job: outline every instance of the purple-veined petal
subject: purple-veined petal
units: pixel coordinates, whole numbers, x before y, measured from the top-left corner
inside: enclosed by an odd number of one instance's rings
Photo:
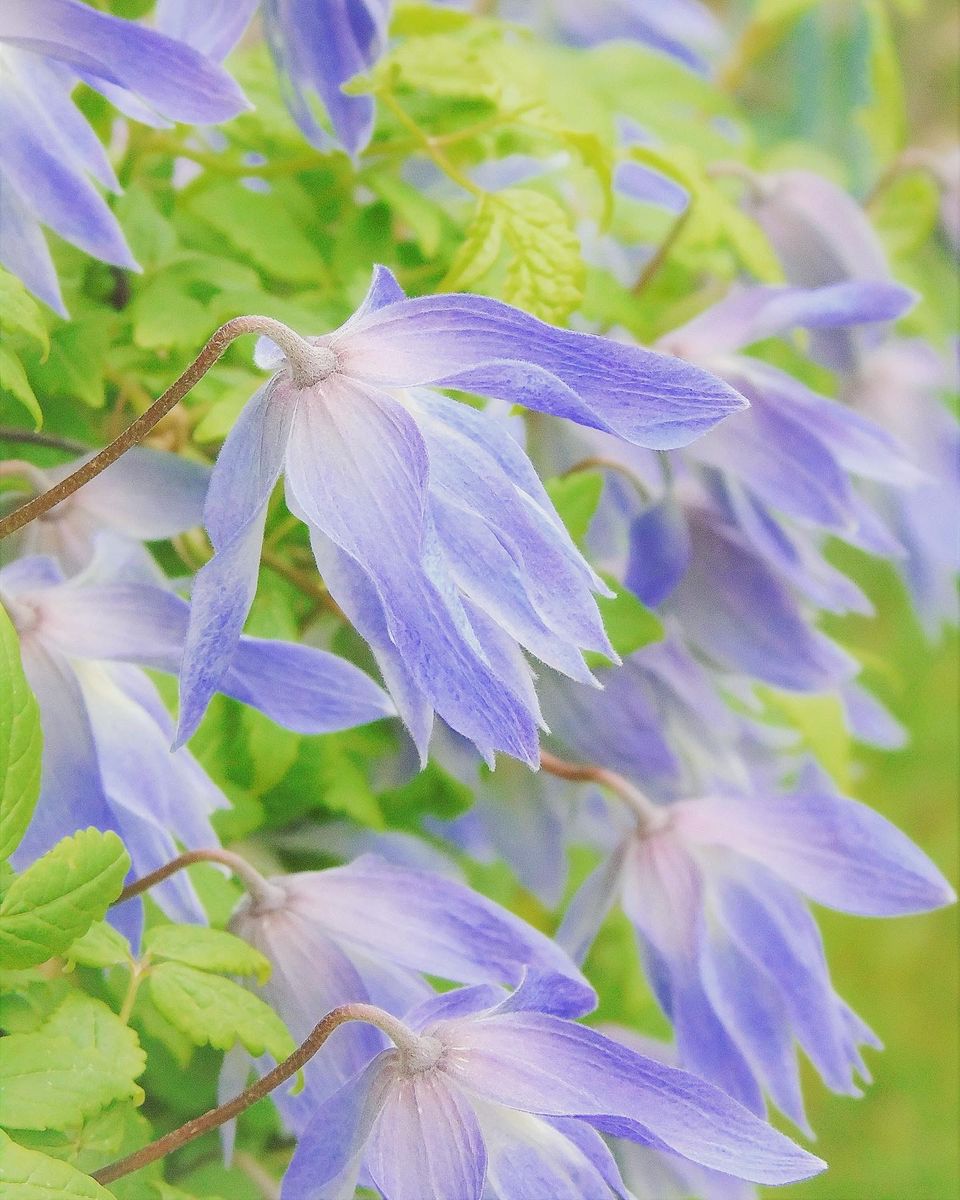
[[[626,914],[662,956],[668,959],[681,958],[692,961],[695,957],[703,910],[703,879],[699,866],[680,840],[668,829],[645,837],[634,837],[629,841],[624,868],[621,903]]]
[[[853,680],[845,684],[840,693],[849,730],[856,739],[869,745],[892,751],[902,749],[908,741],[907,731],[882,703],[857,681]]]
[[[107,83],[127,88],[170,120],[198,123],[215,123],[233,117],[247,105],[244,96],[228,74],[188,46],[138,24],[101,13],[74,0],[5,0],[0,18],[0,41],[64,62]]]
[[[334,375],[324,383],[322,398],[317,392],[301,402],[288,452],[287,485],[298,511],[360,566],[376,589],[390,637],[412,678],[447,722],[486,750],[502,749],[525,761],[536,762],[538,750],[534,716],[526,703],[490,663],[443,562],[426,511],[427,453],[417,427],[407,412],[389,396]]]
[[[617,1044],[595,1031],[549,1015],[523,1013],[453,1022],[435,1029],[450,1048],[447,1068],[465,1088],[490,1102],[542,1115],[579,1116],[595,1124],[609,1116],[642,1125],[669,1147],[701,1164],[761,1182],[780,1183],[806,1177],[824,1166],[714,1087],[685,1072],[656,1063]]]
[[[611,1191],[607,1181],[587,1155],[565,1132],[569,1128],[582,1129],[595,1137],[602,1153],[605,1148],[598,1134],[579,1122],[565,1121],[561,1127],[540,1117],[492,1104],[474,1102],[487,1153],[487,1183],[497,1200],[531,1200],[539,1195],[554,1200],[611,1200]]]
[[[477,1118],[469,1102],[456,1085],[433,1071],[425,1071],[409,1077],[399,1077],[389,1092],[372,1129],[365,1157],[366,1167],[381,1193],[395,1200],[480,1200],[486,1171],[486,1151]]]
[[[267,37],[281,76],[286,82],[285,99],[295,120],[309,141],[323,151],[335,143],[313,116],[306,92],[312,90],[319,94],[329,114],[337,139],[350,154],[358,154],[368,143],[373,129],[375,106],[371,96],[350,96],[341,91],[343,83],[373,67],[385,44],[388,0],[330,0],[323,9],[323,21],[319,21],[315,0],[267,0],[264,11]]]
[[[219,687],[221,691],[257,708],[283,727],[307,734],[325,733],[350,728],[393,715],[395,711],[387,695],[359,668],[333,654],[308,646],[241,636],[231,664]]]
[[[526,970],[518,987],[498,1005],[495,1011],[499,1014],[511,1012],[534,1011],[572,1019],[580,1017],[593,1010],[597,1004],[597,995],[590,986],[565,974],[532,970]]]
[[[140,270],[129,249],[119,224],[106,203],[75,159],[57,154],[57,136],[48,130],[49,119],[38,97],[21,85],[17,74],[6,71],[0,94],[0,154],[3,160],[5,177],[42,223],[51,228],[66,240],[102,260],[133,270]]]
[[[686,324],[666,335],[660,343],[662,349],[702,363],[718,355],[725,355],[771,337],[782,335],[795,328],[828,329],[894,320],[904,315],[916,298],[908,289],[886,280],[850,280],[818,288],[759,286],[735,290]]]
[[[284,1178],[281,1193],[283,1200],[350,1200],[355,1191],[361,1151],[394,1083],[394,1050],[383,1052],[315,1109],[298,1142]]]
[[[29,290],[63,318],[67,316],[54,266],[39,224],[30,207],[19,194],[4,171],[0,167],[0,263],[20,279]]]
[[[485,394],[573,420],[645,446],[666,449],[685,444],[726,415],[744,407],[745,401],[727,385],[697,368],[641,348],[590,335],[558,329],[495,300],[473,295],[425,296],[387,306],[355,325],[338,345],[345,370],[355,377],[386,386],[439,385]]]
[[[309,893],[323,927],[349,947],[414,970],[462,982],[519,982],[525,966],[581,978],[567,955],[548,938],[490,900],[446,878],[395,866],[368,854],[348,865],[297,877],[297,888],[303,888],[309,880]]]
[[[856,663],[829,639],[809,627],[791,593],[737,534],[714,527],[703,513],[689,514],[693,548],[690,568],[672,595],[668,605],[678,617],[689,641],[721,666],[793,691],[824,691],[856,673]]]
[[[861,1095],[851,1075],[858,1056],[846,1033],[842,1015],[843,1006],[831,986],[820,932],[804,900],[768,870],[752,864],[748,872],[739,871],[736,877],[714,879],[713,893],[718,916],[743,953],[759,964],[778,987],[790,1016],[795,1036],[832,1091],[850,1095]]]
[[[724,845],[755,859],[821,904],[861,915],[890,916],[927,911],[952,902],[955,894],[937,868],[911,840],[877,812],[857,801],[823,791],[800,792],[756,802],[727,797],[684,802],[676,816],[686,837],[704,844]]]

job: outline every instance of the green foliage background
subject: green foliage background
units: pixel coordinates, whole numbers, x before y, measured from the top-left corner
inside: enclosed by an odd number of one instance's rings
[[[421,4],[397,6],[397,48],[366,82],[382,99],[378,139],[356,178],[347,159],[309,151],[280,103],[275,74],[262,46],[241,49],[230,63],[257,108],[227,126],[227,148],[217,152],[187,129],[161,132],[133,125],[117,166],[125,189],[114,208],[145,273],[119,273],[61,244],[54,251],[72,321],[52,321],[4,278],[1,423],[42,422],[53,433],[100,445],[143,410],[222,321],[244,310],[276,316],[307,334],[336,326],[362,297],[373,261],[387,262],[412,293],[464,287],[499,295],[560,323],[578,308],[600,328],[622,325],[646,342],[708,305],[741,273],[776,281],[778,267],[766,241],[704,164],[733,152],[714,121],[731,119],[743,130],[742,160],[760,170],[810,166],[866,196],[904,147],[954,136],[958,17],[952,0],[731,0],[727,15],[744,29],[717,88],[648,53],[608,47],[589,55],[505,43],[499,26]],[[288,1034],[230,975],[256,976],[261,965],[219,932],[216,947],[181,944],[153,911],[151,980],[137,990],[124,946],[98,923],[125,870],[120,846],[82,835],[87,855],[73,879],[48,864],[15,882],[0,871],[0,936],[13,946],[1,1017],[28,1062],[40,1038],[61,1037],[57,1005],[72,1005],[74,1057],[92,1070],[87,1099],[59,1092],[63,1129],[7,1116],[26,1173],[39,1153],[91,1171],[212,1105],[219,1052],[234,1041],[284,1052]],[[887,1043],[885,1054],[868,1053],[877,1081],[862,1101],[833,1096],[807,1071],[808,1112],[830,1172],[789,1192],[800,1200],[951,1200],[959,1193],[957,908],[930,916],[875,922],[821,912],[836,987]],[[876,754],[848,744],[834,705],[770,696],[771,710],[787,713],[840,782],[903,828],[957,881],[958,642],[955,634],[934,645],[922,635],[895,574],[872,559],[836,551],[878,608],[876,619],[826,623],[864,661],[867,681],[907,727],[912,742],[899,754]],[[419,831],[423,815],[454,816],[470,803],[469,791],[433,766],[406,788],[377,792],[368,762],[391,745],[382,727],[305,740],[220,697],[190,746],[234,804],[218,818],[218,832],[265,866],[319,866],[324,856],[282,840],[291,823],[343,818],[371,828]],[[937,194],[929,179],[914,171],[888,183],[871,207],[897,276],[924,295],[903,331],[942,343],[957,327],[955,272],[936,236]],[[360,640],[323,610],[318,580],[305,587],[306,540],[277,504],[270,513],[266,561],[250,632],[290,638],[310,624],[316,639],[365,664]],[[259,380],[247,348],[236,346],[158,431],[154,444],[209,460]],[[623,111],[654,130],[661,144],[633,152],[685,183],[695,199],[690,218],[672,232],[663,213],[614,201],[610,188],[612,113]],[[170,1200],[192,1195],[254,1200],[260,1194],[245,1169],[219,1166],[216,1138],[206,1138],[176,1155],[165,1182],[154,1169],[116,1185],[117,1197]],[[627,1021],[654,1035],[669,1032],[638,972],[630,933],[613,919],[590,957],[591,975],[601,992],[600,1018]],[[669,249],[639,301],[607,272],[583,263],[574,227],[585,216],[629,242],[667,242]],[[464,173],[487,157],[569,154],[563,190],[542,179],[494,194],[478,192]],[[242,1152],[278,1175],[285,1157],[268,1104],[258,1106],[239,1123]],[[25,928],[16,898],[51,889],[50,903],[72,904],[77,919],[56,944]],[[472,867],[473,884],[547,930],[553,920],[505,869]],[[658,636],[657,621],[621,593],[604,612],[622,654]],[[598,477],[548,483],[574,536],[582,537],[599,493]],[[400,172],[409,157],[425,165],[424,129],[445,140],[438,166],[455,186],[448,194],[417,190]],[[238,893],[215,871],[193,873],[216,926],[222,927]],[[171,575],[199,565],[210,551],[200,540],[180,539],[160,552]],[[117,1071],[97,1073],[89,1049],[97,1031],[117,1046]],[[114,115],[98,97],[82,92],[80,104],[106,142]],[[73,902],[94,854],[108,864],[100,891]],[[103,0],[98,6],[134,18],[149,10],[149,0]],[[191,158],[200,172],[180,190],[172,186],[173,159]],[[10,762],[34,737],[25,708]],[[239,186],[250,177],[269,183],[269,192]],[[812,371],[794,355],[789,369]],[[60,460],[37,450],[36,463]]]

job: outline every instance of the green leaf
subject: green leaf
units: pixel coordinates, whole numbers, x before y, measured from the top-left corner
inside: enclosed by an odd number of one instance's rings
[[[310,238],[276,193],[256,193],[232,183],[223,183],[206,188],[191,200],[190,206],[194,212],[229,240],[236,250],[272,276],[292,282],[315,285],[327,275],[326,263],[318,252],[315,240]]]
[[[470,788],[458,780],[431,759],[426,767],[402,787],[386,791],[379,796],[381,807],[392,828],[417,828],[423,815],[433,815],[445,820],[450,820],[468,810],[473,802],[473,794]]]
[[[86,315],[58,325],[51,335],[49,353],[44,362],[30,365],[31,386],[47,400],[48,396],[65,396],[72,402],[78,399],[91,408],[101,409],[105,402],[104,363],[111,345],[115,327],[104,315],[102,310],[94,315]]]
[[[439,7],[434,4],[401,2],[396,4],[390,30],[392,36],[399,37],[439,33],[459,29],[470,23],[471,19],[470,13]]]
[[[151,1134],[150,1125],[129,1101],[114,1103],[79,1124],[62,1131],[56,1130],[38,1131],[17,1129],[16,1137],[19,1144],[68,1163],[82,1171],[93,1171],[149,1142]],[[143,1177],[138,1175],[139,1182],[143,1183]]]
[[[102,919],[111,903],[119,896],[130,864],[129,856],[115,833],[89,828],[62,840],[13,881],[0,906],[0,961],[5,967],[19,969],[38,964],[57,954],[61,954],[96,921]]]
[[[868,67],[871,95],[870,101],[857,112],[856,116],[870,143],[874,156],[882,163],[891,161],[905,144],[907,132],[907,113],[899,51],[887,10],[878,0],[868,0],[863,9],[869,36]]]
[[[914,255],[933,234],[939,221],[940,193],[937,184],[924,170],[901,173],[879,192],[870,209],[873,222],[891,257],[899,259]]]
[[[132,958],[131,950],[126,938],[115,929],[104,921],[97,921],[86,932],[74,942],[64,954],[69,964],[97,968],[103,968],[130,962]]]
[[[585,538],[601,497],[603,489],[603,476],[597,471],[576,471],[568,475],[555,477],[546,481],[545,487],[564,524],[574,541],[580,546]]]
[[[451,262],[447,275],[441,285],[443,290],[453,291],[467,289],[484,277],[495,265],[499,258],[503,243],[503,215],[493,196],[485,195],[479,199],[461,243]]]
[[[270,977],[271,965],[268,959],[251,945],[230,933],[201,926],[187,925],[161,925],[149,930],[144,938],[144,948],[152,957],[183,963],[205,971],[257,977],[258,983],[263,984]]]
[[[3,1039],[3,1052],[0,1056],[0,1126],[28,1129],[61,1129],[79,1122],[117,1100],[132,1100],[139,1105],[144,1094],[135,1081],[145,1068],[146,1059],[134,1031],[124,1024],[104,1003],[72,991],[44,1024],[34,1033],[12,1034]]]
[[[39,343],[44,354],[49,350],[49,336],[40,307],[35,301],[18,278],[4,270],[0,269],[0,322],[5,337],[12,331],[21,331]]]
[[[149,977],[149,994],[156,1008],[171,1024],[198,1045],[209,1044],[221,1050],[230,1049],[238,1040],[254,1057],[267,1052],[279,1061],[291,1054],[296,1045],[280,1018],[264,1001],[234,982],[178,962],[164,962],[151,969]]]
[[[0,343],[0,388],[10,394],[30,413],[38,430],[44,421],[41,408],[20,359],[16,356],[6,343]]]
[[[0,861],[8,858],[23,837],[33,813],[39,793],[42,750],[42,737],[37,703],[27,684],[21,663],[17,633],[5,609],[0,603]]]
[[[504,237],[513,252],[507,269],[503,299],[547,321],[561,322],[578,307],[583,297],[585,273],[580,244],[567,213],[552,197],[530,189],[505,189],[495,196],[504,213]]]
[[[598,604],[608,636],[615,651],[624,659],[645,645],[661,640],[665,634],[660,618],[623,585],[610,576],[601,573],[604,581],[616,594],[612,597],[598,597]],[[584,656],[590,666],[603,666],[608,661],[605,657],[594,652],[587,652]]]
[[[67,1163],[19,1145],[0,1129],[0,1193],[9,1200],[113,1200],[111,1193],[87,1175],[83,1174]]]

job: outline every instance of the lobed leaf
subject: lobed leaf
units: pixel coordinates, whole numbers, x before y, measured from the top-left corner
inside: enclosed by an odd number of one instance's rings
[[[37,703],[27,683],[21,663],[17,633],[5,609],[0,604],[0,860],[6,860],[20,842],[30,821],[39,795],[42,749],[42,737]]]
[[[62,840],[13,881],[0,904],[0,962],[5,968],[20,969],[38,964],[65,951],[97,921],[103,918],[110,904],[119,896],[130,865],[129,857],[116,833],[89,828]]]

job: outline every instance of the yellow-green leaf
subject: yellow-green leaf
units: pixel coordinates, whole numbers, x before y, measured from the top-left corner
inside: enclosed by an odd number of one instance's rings
[[[27,683],[22,668],[17,633],[5,609],[0,603],[0,860],[6,859],[20,842],[31,818],[39,794],[42,748],[42,738],[37,703]]]

